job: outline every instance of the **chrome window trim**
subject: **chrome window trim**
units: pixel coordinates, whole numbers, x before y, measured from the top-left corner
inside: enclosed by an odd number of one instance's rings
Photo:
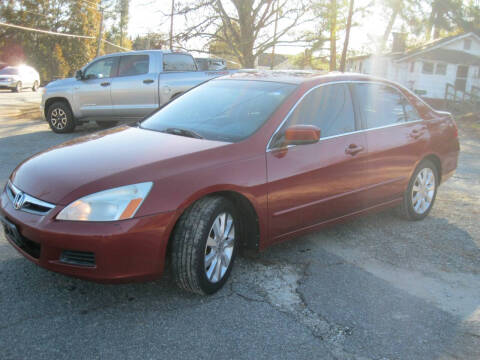
[[[7,196],[13,204],[15,195],[19,193],[23,193],[25,197],[23,204],[28,203],[35,205],[41,206],[49,209],[48,211],[42,212],[26,209],[22,207],[17,210],[38,215],[44,215],[48,213],[52,209],[56,206],[55,205],[35,198],[25,193],[19,189],[9,180],[7,183],[7,187],[6,190]],[[13,195],[13,199],[12,197],[11,193]]]
[[[330,85],[339,84],[359,84],[363,83],[372,84],[377,84],[389,87],[394,89],[412,106],[409,100],[403,95],[399,89],[392,85],[381,81],[357,80],[344,80],[342,81],[337,81],[319,84],[313,87],[303,94],[297,101],[284,118],[280,124],[272,135],[266,147],[266,152],[270,152],[274,150],[285,149],[284,147],[280,148],[278,147],[274,148],[270,148],[270,145],[273,139],[277,134],[290,116],[303,99],[311,92],[321,87]],[[421,117],[419,120],[410,121],[406,121],[403,123],[399,123],[391,124],[379,127],[358,130],[351,132],[320,138],[319,142],[325,140],[353,134],[358,133],[380,129],[424,121]],[[288,145],[286,148],[291,148],[299,145]]]

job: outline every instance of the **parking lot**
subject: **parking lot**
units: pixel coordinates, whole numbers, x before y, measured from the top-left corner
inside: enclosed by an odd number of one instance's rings
[[[297,239],[274,247],[261,254],[238,258],[227,286],[212,297],[200,297],[180,291],[171,282],[168,275],[156,282],[119,285],[102,285],[70,278],[38,268],[22,256],[0,234],[0,359],[89,359],[96,358],[189,359],[193,358],[228,359],[480,359],[480,131],[470,123],[459,122],[461,145],[460,163],[455,176],[440,187],[433,211],[423,222],[408,222],[399,218],[394,210],[370,216]],[[53,133],[39,115],[40,94],[27,91],[17,94],[0,90],[0,184],[2,188],[16,164],[36,153],[61,142],[99,130],[93,125],[81,125],[73,134],[61,135]]]

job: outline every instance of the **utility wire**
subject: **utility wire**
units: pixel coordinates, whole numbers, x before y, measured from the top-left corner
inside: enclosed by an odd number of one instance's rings
[[[12,24],[1,22],[0,21],[0,26],[4,26],[14,28],[21,29],[21,30],[37,32],[51,35],[55,35],[68,37],[81,38],[90,39],[94,39],[97,37],[91,36],[72,34],[62,33],[45,30],[31,28]]]
[[[49,35],[53,35],[60,36],[77,38],[92,39],[96,39],[96,37],[92,36],[73,34],[62,33],[45,30],[38,29],[27,27],[12,24],[1,22],[0,21],[0,26],[2,26],[14,28],[27,31],[37,32]],[[122,47],[103,39],[100,40],[110,45],[118,48],[123,50],[127,50],[129,51],[130,49]]]

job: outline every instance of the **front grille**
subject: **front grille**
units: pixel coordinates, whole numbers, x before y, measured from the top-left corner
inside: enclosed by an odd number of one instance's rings
[[[91,267],[95,267],[95,254],[92,252],[86,252],[67,250],[63,250],[60,259],[61,262],[73,265]]]
[[[7,195],[14,205],[15,209],[27,212],[38,215],[46,215],[49,211],[55,207],[55,205],[43,201],[35,198],[23,192],[15,186],[9,181],[7,184],[6,191]]]

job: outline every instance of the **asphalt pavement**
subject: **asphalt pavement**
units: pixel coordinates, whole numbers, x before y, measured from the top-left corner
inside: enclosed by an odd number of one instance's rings
[[[406,222],[392,210],[333,227],[274,247],[258,255],[238,258],[230,280],[222,291],[210,297],[201,297],[183,292],[172,285],[169,274],[156,282],[120,285],[102,285],[66,277],[39,268],[17,253],[0,233],[0,359],[204,359],[480,359],[480,193],[480,138],[465,125],[460,124],[462,150],[458,170],[454,177],[440,187],[434,209],[423,222]],[[35,153],[62,142],[98,130],[94,125],[79,126],[74,134],[55,135],[38,116],[39,94],[25,91],[19,94],[0,92],[0,186],[4,184],[17,164]]]

